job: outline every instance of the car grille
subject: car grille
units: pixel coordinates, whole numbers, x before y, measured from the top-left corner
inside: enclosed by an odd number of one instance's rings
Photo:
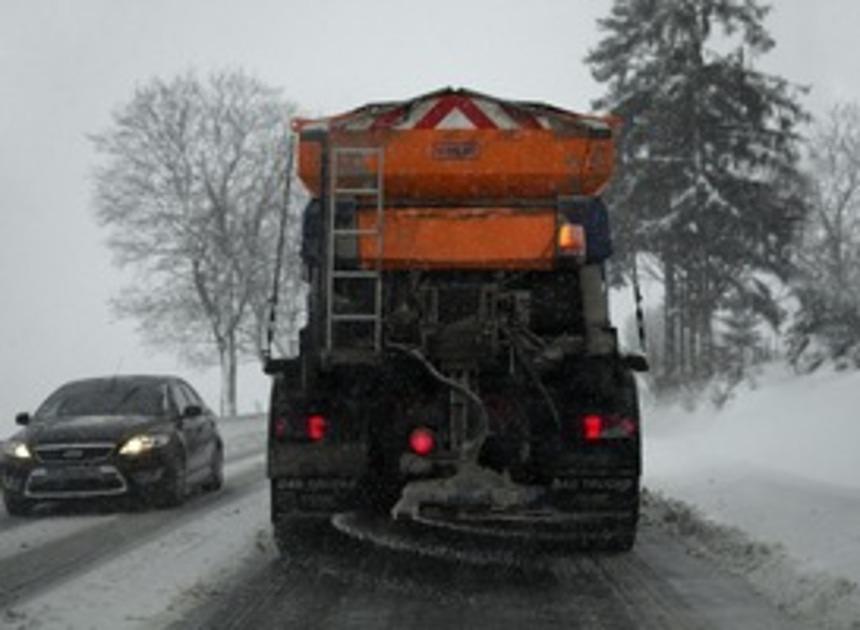
[[[114,466],[102,466],[100,467],[76,467],[45,469],[37,469],[30,474],[26,487],[25,494],[30,497],[43,499],[117,495],[126,492],[127,485],[123,477]]]
[[[114,449],[114,445],[109,443],[90,443],[86,444],[55,444],[38,446],[35,450],[37,456],[41,461],[55,463],[92,463],[106,460]]]

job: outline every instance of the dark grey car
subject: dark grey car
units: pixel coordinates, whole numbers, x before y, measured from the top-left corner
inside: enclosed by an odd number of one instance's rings
[[[193,486],[215,491],[223,484],[223,444],[211,412],[194,389],[183,380],[172,376],[116,376],[75,381],[64,385],[50,395],[32,416],[26,413],[19,414],[15,420],[26,427],[5,443],[3,475],[4,500],[7,511],[13,515],[25,515],[39,501],[96,498],[128,495],[140,498],[161,506],[179,506]]]

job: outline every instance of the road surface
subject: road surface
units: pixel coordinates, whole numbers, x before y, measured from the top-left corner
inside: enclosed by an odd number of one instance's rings
[[[359,514],[342,515],[335,523],[321,523],[298,535],[286,557],[279,557],[272,543],[267,521],[267,498],[261,426],[252,423],[225,425],[227,483],[221,493],[196,495],[177,510],[145,510],[117,503],[98,506],[51,507],[28,519],[11,518],[0,510],[0,627],[27,629],[44,628],[432,628],[735,629],[755,630],[800,628],[754,593],[746,582],[719,570],[707,560],[691,555],[683,545],[646,521],[634,551],[628,554],[544,550],[539,553],[508,541],[448,539],[445,533],[429,535]]]

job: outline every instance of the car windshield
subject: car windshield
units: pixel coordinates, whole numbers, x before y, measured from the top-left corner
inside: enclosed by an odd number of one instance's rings
[[[156,383],[110,379],[69,384],[59,389],[44,402],[35,414],[37,418],[48,419],[55,419],[73,416],[92,415],[162,415],[165,410],[163,402],[163,387]]]

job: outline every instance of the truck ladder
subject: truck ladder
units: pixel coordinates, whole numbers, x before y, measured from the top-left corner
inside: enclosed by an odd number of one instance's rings
[[[378,356],[382,343],[382,262],[384,225],[383,182],[384,148],[333,147],[330,154],[329,181],[329,204],[327,220],[327,282],[325,350],[329,360],[333,363],[374,361]],[[358,206],[375,208],[376,223],[370,228],[362,228],[358,221]],[[371,261],[361,258],[361,240],[371,238],[375,241],[375,256]],[[375,172],[368,166],[375,164]]]

